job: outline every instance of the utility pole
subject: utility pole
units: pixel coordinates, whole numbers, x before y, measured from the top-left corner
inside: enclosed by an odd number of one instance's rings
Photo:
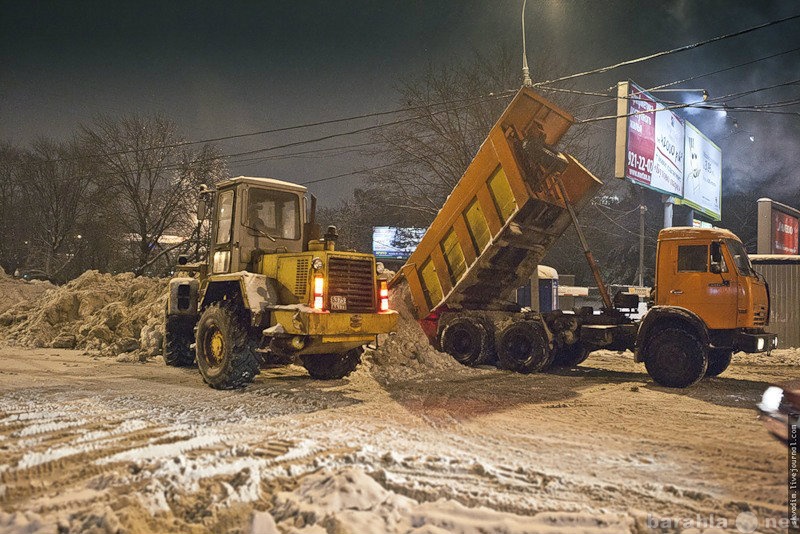
[[[642,188],[640,186],[639,191],[639,231],[640,235],[639,246],[639,256],[638,279],[638,286],[643,288],[644,251],[645,239],[645,214],[647,210],[646,206],[644,205]]]

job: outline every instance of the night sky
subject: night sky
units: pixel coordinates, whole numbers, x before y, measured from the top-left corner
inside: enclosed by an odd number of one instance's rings
[[[0,2],[0,139],[24,146],[40,135],[64,140],[99,113],[114,115],[161,112],[175,120],[190,141],[394,109],[402,106],[396,88],[398,82],[418,74],[428,65],[469,58],[473,52],[503,43],[520,50],[520,0],[478,1],[427,1],[411,2],[261,2],[257,3],[141,2]],[[533,65],[545,56],[565,75],[688,44],[800,12],[800,3],[787,1],[527,1],[528,59]],[[798,187],[800,116],[757,113],[722,114],[698,111],[689,118],[723,148],[725,189],[756,190],[771,180]],[[621,79],[630,79],[646,87],[715,70],[800,46],[800,20],[796,20],[687,52],[573,81],[574,88],[602,92]],[[349,152],[333,156],[230,162],[230,172],[301,182],[356,170],[376,163]],[[796,52],[684,85],[706,88],[712,97],[800,79],[800,52]],[[368,125],[365,121],[220,143],[223,152],[234,153]],[[312,186],[325,205],[348,196],[361,180],[356,176]],[[736,100],[739,105],[800,98],[800,88],[796,85]],[[614,104],[610,102],[577,117],[614,114]],[[323,146],[345,145],[358,139],[344,138]],[[601,125],[613,131],[613,120]],[[782,109],[797,112],[800,105]],[[732,115],[741,127],[733,129]]]

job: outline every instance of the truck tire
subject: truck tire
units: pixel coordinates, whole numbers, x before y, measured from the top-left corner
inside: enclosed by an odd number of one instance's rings
[[[463,365],[473,367],[486,363],[494,357],[494,346],[491,331],[486,322],[474,317],[458,317],[449,323],[443,330],[440,336],[440,343],[444,352],[448,353],[457,361]]]
[[[189,367],[194,365],[195,361],[195,356],[194,352],[190,347],[195,340],[194,331],[194,317],[190,316],[166,316],[163,347],[163,355],[165,363],[169,366],[178,367]]]
[[[555,367],[562,367],[569,368],[574,367],[584,362],[588,357],[591,351],[581,343],[577,342],[570,345],[566,345],[558,348],[553,351],[553,361],[552,365]]]
[[[328,354],[304,355],[300,356],[302,362],[311,377],[315,379],[327,380],[344,378],[355,370],[361,361],[361,356],[363,352],[363,348],[356,348],[344,353],[336,354]]]
[[[525,374],[545,370],[552,362],[552,354],[549,349],[549,342],[545,331],[541,324],[535,321],[524,321],[511,324],[502,331],[499,337],[497,352],[499,361],[502,368]]]
[[[208,307],[203,313],[197,325],[196,338],[196,358],[199,370],[205,382],[215,389],[234,389],[243,387],[254,380],[260,369],[259,360],[248,338],[246,324],[239,309],[234,306],[217,303]]]
[[[664,329],[654,333],[646,343],[644,352],[646,369],[655,382],[666,387],[683,388],[693,385],[705,375],[708,365],[708,357],[706,347],[700,341],[695,334],[681,327],[675,327]]]
[[[725,371],[731,363],[733,351],[729,349],[710,349],[708,353],[708,364],[705,376],[710,377],[714,377],[719,375]]]

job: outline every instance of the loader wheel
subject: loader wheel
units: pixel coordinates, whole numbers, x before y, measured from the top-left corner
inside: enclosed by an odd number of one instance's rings
[[[363,349],[359,347],[343,353],[337,354],[330,354],[304,355],[300,356],[302,363],[312,378],[324,380],[337,379],[343,378],[351,373],[356,369],[360,362]]]
[[[203,313],[197,325],[196,340],[196,357],[199,370],[205,382],[215,389],[230,389],[241,388],[253,381],[260,369],[259,360],[248,338],[246,324],[239,309],[233,306],[217,303],[207,308]]]
[[[470,317],[459,317],[450,322],[443,330],[440,337],[440,343],[444,352],[448,353],[457,361],[466,366],[474,367],[485,363],[494,357],[494,350],[491,330],[485,322],[479,319]]]
[[[502,368],[525,374],[545,370],[552,362],[552,355],[549,349],[549,342],[544,329],[539,322],[531,321],[525,321],[512,324],[504,329],[500,335],[497,349],[499,361]]]
[[[192,343],[194,343],[194,317],[186,316],[166,316],[165,325],[165,330],[163,346],[163,355],[165,363],[169,366],[178,367],[189,367],[194,365],[195,361],[195,356],[194,351],[190,348]]]
[[[666,387],[683,388],[693,385],[705,375],[708,365],[708,357],[706,348],[694,334],[682,328],[666,328],[652,335],[644,347],[645,365],[648,372],[655,382]]]
[[[577,342],[570,345],[565,345],[553,351],[553,366],[570,368],[575,367],[584,362],[588,357],[591,351],[581,343]]]
[[[727,369],[731,362],[733,352],[728,349],[710,349],[708,353],[708,366],[705,375],[707,377],[714,377],[719,375]]]

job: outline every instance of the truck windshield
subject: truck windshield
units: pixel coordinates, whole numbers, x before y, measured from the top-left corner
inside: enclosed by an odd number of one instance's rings
[[[740,241],[733,239],[725,239],[726,243],[734,261],[734,263],[739,274],[745,276],[756,276],[756,274],[749,259],[749,257],[744,247]]]
[[[247,214],[246,226],[279,239],[286,239],[295,240],[300,237],[299,196],[289,192],[251,188],[248,193]]]

